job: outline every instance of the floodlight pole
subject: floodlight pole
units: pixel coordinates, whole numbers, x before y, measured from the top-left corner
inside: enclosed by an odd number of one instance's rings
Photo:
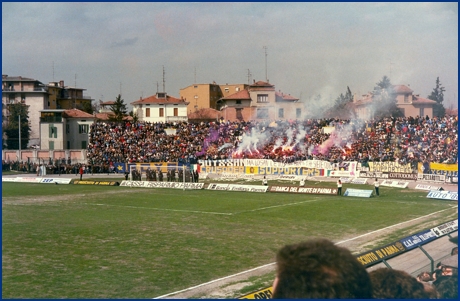
[[[21,119],[20,115],[18,115],[19,125],[19,160],[17,161],[21,160]]]

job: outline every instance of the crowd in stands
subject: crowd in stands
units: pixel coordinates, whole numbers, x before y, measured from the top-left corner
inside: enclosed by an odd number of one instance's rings
[[[417,117],[395,118],[387,118],[367,121],[357,120],[317,119],[287,121],[245,122],[228,121],[192,123],[186,122],[160,122],[156,123],[142,122],[133,123],[129,121],[118,123],[96,122],[91,127],[87,152],[88,164],[103,165],[118,162],[128,163],[139,162],[189,162],[194,163],[199,159],[218,159],[241,158],[270,159],[280,162],[289,162],[308,159],[326,160],[336,164],[345,161],[356,161],[365,165],[370,161],[396,161],[403,164],[410,163],[414,166],[419,162],[426,162],[454,164],[458,163],[458,116],[440,118]]]
[[[415,278],[405,271],[389,268],[378,268],[368,272],[365,268],[348,249],[341,247],[326,239],[316,238],[299,243],[286,245],[279,250],[276,255],[276,275],[273,285],[273,299],[280,299],[458,299],[458,265],[449,267],[439,263],[436,270],[432,274],[425,272]]]

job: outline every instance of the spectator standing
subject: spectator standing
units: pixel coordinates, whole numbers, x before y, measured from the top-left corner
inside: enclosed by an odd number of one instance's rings
[[[341,197],[342,193],[342,183],[340,179],[337,181],[337,195],[340,195]]]
[[[265,175],[262,182],[263,185],[267,186],[268,184],[268,182]]]
[[[80,180],[82,180],[82,178],[84,171],[83,167],[81,164],[79,171],[80,176]]]
[[[379,182],[377,178],[376,177],[374,184],[374,185],[376,196],[379,196]]]

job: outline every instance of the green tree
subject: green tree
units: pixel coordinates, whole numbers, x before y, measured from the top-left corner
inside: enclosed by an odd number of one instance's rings
[[[113,105],[110,106],[111,110],[114,114],[114,115],[109,117],[111,121],[115,121],[120,122],[124,119],[123,118],[127,116],[127,109],[126,105],[121,97],[121,94],[119,94],[116,99]]]
[[[19,148],[19,122],[20,124],[20,131],[21,149],[26,148],[29,142],[30,136],[29,116],[28,115],[29,106],[21,103],[15,104],[9,104],[8,107],[9,112],[8,123],[4,129],[4,131],[7,137],[6,140],[6,148],[14,150]]]
[[[139,120],[139,119],[137,115],[136,113],[135,115],[132,109],[129,113],[129,117],[130,115],[133,119],[133,123],[137,123]]]
[[[433,108],[433,116],[440,117],[444,117],[445,115],[445,108],[443,104],[444,96],[445,89],[440,82],[439,77],[437,77],[436,82],[436,86],[428,97],[428,99],[436,101],[436,103]]]
[[[349,105],[353,102],[353,95],[349,87],[347,85],[347,90],[344,95],[342,92],[335,100],[335,102],[333,106],[327,110],[326,117],[333,118],[348,119],[356,117],[355,114],[353,107]]]
[[[86,112],[90,114],[93,114],[93,108],[91,100],[90,102],[84,102],[82,107],[82,111]]]
[[[396,94],[394,90],[390,80],[387,76],[383,76],[382,81],[378,82],[373,92],[373,97],[374,119],[380,119],[384,117],[403,117],[404,115],[401,110],[397,107]]]

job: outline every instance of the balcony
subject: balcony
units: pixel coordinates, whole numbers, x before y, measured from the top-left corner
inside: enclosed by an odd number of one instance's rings
[[[167,116],[166,119],[167,122],[182,121],[188,121],[188,117],[186,116]]]
[[[60,116],[49,116],[45,117],[40,117],[40,122],[43,123],[61,123],[62,121],[62,117]]]

